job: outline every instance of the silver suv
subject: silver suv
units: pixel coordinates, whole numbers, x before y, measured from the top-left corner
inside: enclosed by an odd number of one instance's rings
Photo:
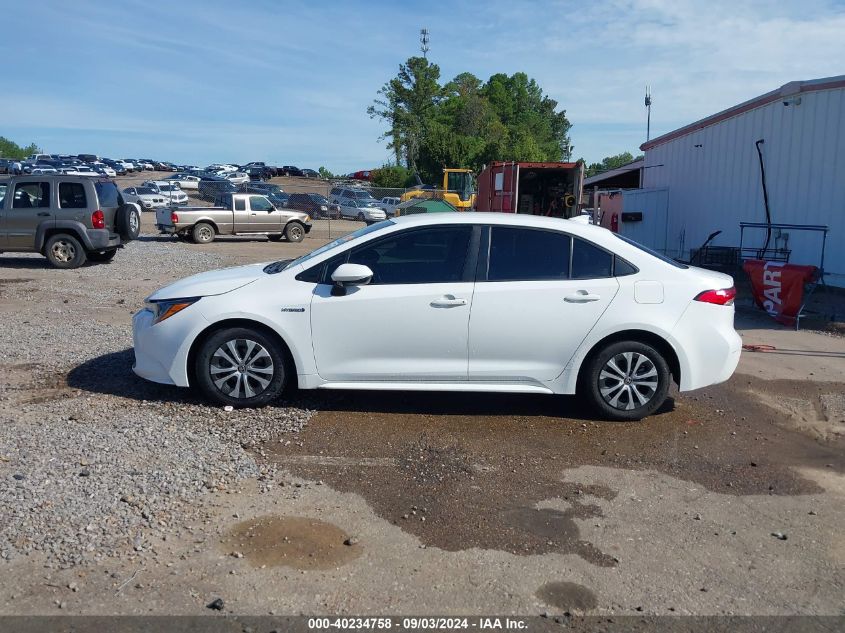
[[[0,252],[37,252],[43,254],[53,266],[65,269],[76,268],[87,262],[109,262],[123,244],[137,237],[140,231],[140,213],[136,204],[125,203],[115,183],[111,180],[76,176],[31,175],[14,177],[0,184]]]

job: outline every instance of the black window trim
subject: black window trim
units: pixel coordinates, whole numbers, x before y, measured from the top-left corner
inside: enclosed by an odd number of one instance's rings
[[[621,259],[636,271],[622,276],[628,276],[639,273],[639,268],[623,257],[604,247],[580,236],[576,236],[566,231],[559,230],[542,227],[531,227],[503,224],[484,224],[483,233],[477,269],[476,281],[484,283],[506,283],[530,281],[542,282],[559,281],[588,281],[594,279],[605,279],[616,278],[616,258]],[[490,250],[492,242],[492,227],[499,227],[516,228],[526,230],[556,233],[562,234],[570,238],[569,261],[567,278],[553,279],[513,279],[497,281],[488,280],[490,257]],[[574,243],[576,238],[598,249],[603,251],[611,256],[611,275],[607,277],[572,278]]]
[[[452,228],[469,226],[471,230],[470,238],[467,248],[467,253],[461,278],[453,282],[432,282],[428,281],[395,283],[391,284],[377,284],[381,286],[393,286],[416,285],[431,283],[461,283],[476,282],[479,254],[479,247],[482,242],[482,225],[462,223],[441,224],[418,226],[392,232],[388,235],[365,242],[359,247],[371,247],[390,239],[394,239],[397,235],[417,232],[434,228]],[[315,285],[332,285],[331,281],[326,279],[326,267],[329,262],[342,256],[342,263],[348,263],[349,255],[359,246],[351,246],[341,253],[331,256],[299,273],[295,276],[296,280],[312,284],[316,283],[301,278],[306,276],[315,268],[320,268],[319,280]]]

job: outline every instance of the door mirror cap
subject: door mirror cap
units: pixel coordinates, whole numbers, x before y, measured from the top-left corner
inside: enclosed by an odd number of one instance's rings
[[[372,281],[373,273],[371,269],[365,265],[349,263],[343,263],[332,273],[332,280],[336,283],[344,286],[365,285]]]

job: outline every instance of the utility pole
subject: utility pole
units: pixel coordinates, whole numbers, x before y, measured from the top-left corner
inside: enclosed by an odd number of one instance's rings
[[[429,45],[429,32],[427,28],[423,28],[420,32],[420,48],[423,54],[424,58],[427,58],[427,52],[430,50]]]
[[[646,142],[650,141],[650,114],[652,102],[650,90],[648,86],[646,86],[646,90],[644,103],[647,110],[647,135]]]

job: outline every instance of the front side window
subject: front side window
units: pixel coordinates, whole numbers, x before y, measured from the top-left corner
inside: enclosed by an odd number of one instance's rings
[[[50,192],[49,183],[45,182],[30,182],[26,183],[20,183],[16,185],[14,194],[13,207],[17,209],[24,208],[49,208],[50,204]]]
[[[570,245],[571,239],[569,235],[554,231],[498,226],[492,226],[491,230],[488,272],[488,281],[518,281],[568,279],[569,275]]]
[[[72,183],[64,182],[59,184],[59,204],[61,208],[79,209],[83,209],[87,208],[87,200],[84,186],[80,183]]]
[[[250,206],[253,211],[271,211],[274,207],[268,200],[262,196],[250,196]]]
[[[459,281],[463,279],[473,227],[469,225],[436,227],[404,231],[351,250],[348,262],[368,266],[373,272],[372,285],[395,284],[443,283]]]

